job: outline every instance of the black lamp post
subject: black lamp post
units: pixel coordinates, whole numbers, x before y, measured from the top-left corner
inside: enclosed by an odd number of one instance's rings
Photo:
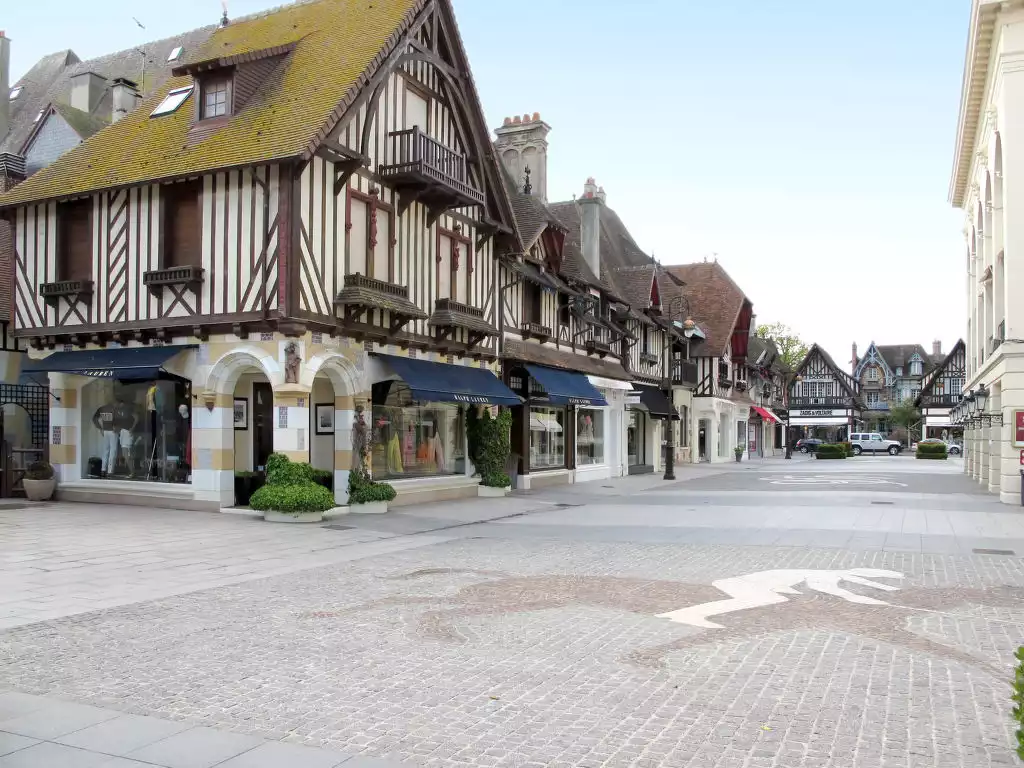
[[[688,318],[682,323],[683,335],[688,342],[695,332],[696,324],[689,315],[689,307],[688,302],[684,296],[677,296],[669,301],[668,312],[668,329],[666,333],[666,343],[668,370],[665,379],[665,392],[670,408],[669,417],[666,424],[668,432],[666,448],[664,480],[675,480],[674,467],[674,450],[675,446],[673,417],[675,409],[672,393],[672,382],[674,366],[674,362],[672,350],[675,325],[673,308],[678,305],[679,309],[678,316],[683,316],[684,306]]]
[[[786,417],[786,426],[784,439],[785,441],[785,460],[792,460],[792,450],[790,430],[790,405],[787,400]],[[802,380],[802,376],[798,374],[793,381],[799,384]]]

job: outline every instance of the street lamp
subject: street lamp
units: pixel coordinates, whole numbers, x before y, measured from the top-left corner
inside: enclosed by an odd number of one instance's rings
[[[784,438],[785,446],[785,459],[791,460],[792,456],[792,448],[790,430],[791,429],[790,420],[791,404],[787,401],[786,418],[786,426]],[[798,384],[802,382],[803,378],[801,374],[797,374],[793,381]]]
[[[689,341],[695,333],[697,325],[690,315],[690,309],[688,301],[684,295],[678,295],[671,298],[668,303],[668,327],[666,333],[666,353],[668,369],[665,379],[665,390],[670,409],[666,427],[668,431],[665,462],[664,480],[675,480],[674,468],[675,428],[672,417],[676,412],[672,390],[672,382],[674,367],[672,348],[675,329],[674,317],[686,315],[686,319],[682,324],[682,331],[687,343],[687,358],[689,351]],[[678,313],[673,311],[678,304]]]

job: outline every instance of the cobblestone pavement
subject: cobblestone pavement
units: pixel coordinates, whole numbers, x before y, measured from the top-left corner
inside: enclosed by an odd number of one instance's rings
[[[424,766],[684,766],[696,768],[899,768],[1014,765],[1008,686],[1014,650],[1024,637],[1024,561],[1014,555],[936,554],[913,551],[631,541],[626,524],[618,541],[572,540],[535,534],[501,538],[501,531],[519,527],[515,518],[498,524],[468,525],[455,537],[412,548],[16,627],[0,633],[0,686],[131,713]],[[733,597],[744,605],[721,607],[713,628],[676,622],[658,615],[729,598],[725,580],[762,572],[776,588]],[[798,497],[782,489],[748,514],[771,516]],[[645,498],[666,498],[660,489],[629,496],[621,515],[650,511]],[[692,491],[712,494],[743,484],[726,472]],[[908,485],[906,505],[935,506],[955,490],[929,497]],[[982,497],[964,503],[961,513],[996,514]],[[844,507],[884,499],[835,494]],[[573,502],[589,504],[601,495],[590,488]],[[841,589],[820,574],[843,570]],[[587,508],[553,508],[551,514],[583,514]],[[865,568],[896,572],[905,578],[854,570]],[[818,513],[829,515],[829,501],[823,498]],[[621,498],[615,483],[605,496]]]

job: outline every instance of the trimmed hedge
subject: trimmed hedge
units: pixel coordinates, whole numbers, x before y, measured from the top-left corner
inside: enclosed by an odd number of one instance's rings
[[[851,457],[854,455],[853,450],[853,446],[851,442],[842,442],[835,445],[843,446],[847,457]]]
[[[317,483],[313,482],[314,471],[310,464],[291,462],[286,455],[274,453],[267,459],[267,482],[253,493],[250,499],[251,508],[258,511],[266,511],[270,510],[293,514],[328,511],[335,506],[333,493]]]
[[[512,483],[506,472],[511,451],[510,432],[512,424],[512,414],[510,409],[502,409],[494,418],[488,409],[483,409],[479,414],[476,408],[470,408],[467,415],[467,430],[470,458],[480,476],[482,485],[492,487],[507,487]]]
[[[1015,732],[1017,742],[1016,755],[1024,761],[1024,645],[1017,649],[1015,656],[1018,663],[1015,668],[1014,679],[1012,686],[1013,693],[1011,699],[1015,705],[1012,709],[1012,718],[1018,726]]]
[[[948,453],[946,444],[941,443],[918,443],[915,455],[917,459],[926,459],[943,460],[947,459]]]
[[[357,504],[373,502],[391,502],[398,494],[390,484],[372,481],[362,470],[352,470],[349,475],[348,489],[349,495],[349,504]]]
[[[835,459],[846,459],[848,454],[846,449],[843,444],[820,444],[815,454],[817,459],[824,459],[828,460]]]

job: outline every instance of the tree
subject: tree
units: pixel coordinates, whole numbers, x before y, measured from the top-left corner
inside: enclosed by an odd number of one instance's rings
[[[760,338],[773,341],[778,349],[780,358],[790,369],[795,370],[809,350],[809,346],[796,335],[793,330],[784,324],[776,323],[759,325],[756,330],[756,336]]]
[[[915,406],[914,401],[908,399],[899,404],[895,404],[890,408],[889,415],[890,421],[896,426],[905,430],[908,443],[912,441],[912,428],[920,423],[921,418],[921,414]]]

